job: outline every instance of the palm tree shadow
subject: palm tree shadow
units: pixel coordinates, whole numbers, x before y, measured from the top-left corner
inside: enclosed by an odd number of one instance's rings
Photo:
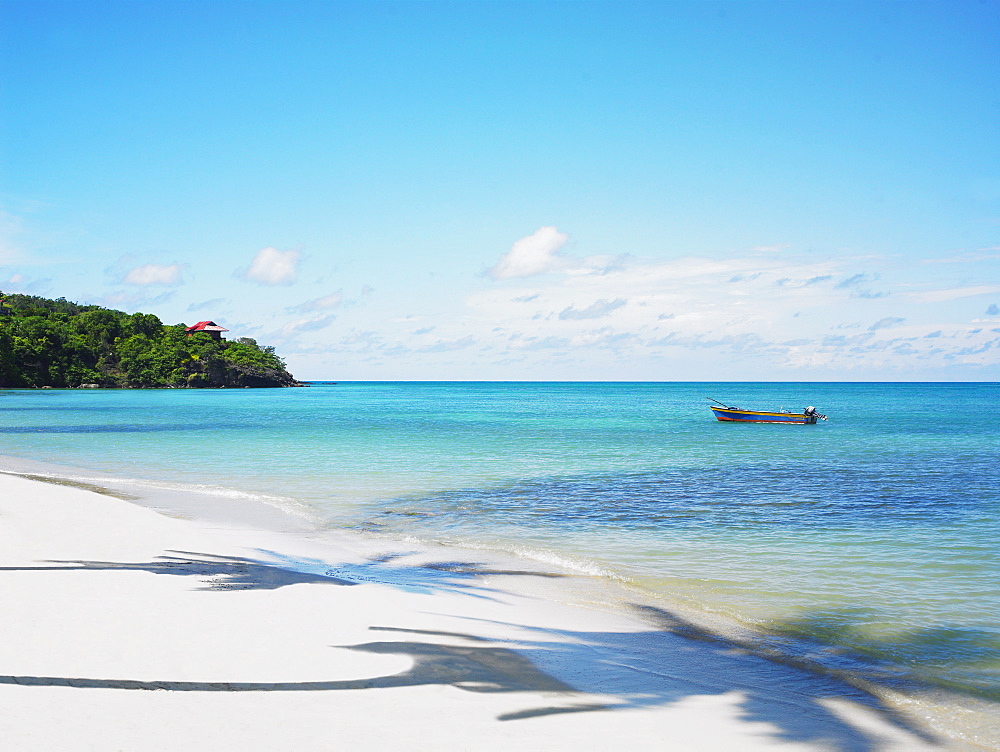
[[[484,599],[495,599],[500,590],[483,585],[480,578],[488,576],[523,576],[547,578],[560,578],[567,575],[537,570],[523,570],[501,569],[478,562],[450,561],[434,561],[408,565],[405,560],[415,552],[397,552],[387,553],[359,562],[342,562],[332,565],[321,560],[293,557],[271,551],[259,549],[273,566],[335,578],[350,584],[370,583],[385,585],[409,592],[428,594],[440,592],[451,592]]]
[[[247,558],[178,551],[172,551],[147,562],[116,562],[89,560],[52,560],[46,563],[51,566],[13,567],[4,567],[0,570],[37,571],[140,571],[159,575],[194,576],[201,578],[205,585],[202,590],[271,590],[299,583],[321,583],[341,585],[353,585],[358,583],[327,576],[278,567],[268,563]]]
[[[644,709],[670,706],[691,698],[725,695],[740,702],[740,721],[767,725],[779,740],[815,744],[850,752],[874,752],[884,741],[844,721],[822,704],[831,698],[848,699],[865,707],[896,728],[910,732],[930,747],[934,741],[905,723],[871,697],[833,678],[810,674],[748,654],[710,636],[699,642],[662,629],[637,632],[579,632],[520,626],[538,637],[507,645],[475,634],[383,627],[370,629],[425,639],[390,640],[335,647],[377,655],[401,655],[412,661],[406,671],[364,679],[299,682],[227,682],[149,681],[39,676],[0,676],[0,684],[186,692],[278,692],[371,690],[425,686],[449,686],[475,693],[544,693],[549,703],[499,715],[496,720],[507,722],[571,713]]]
[[[348,586],[363,584],[380,584],[415,593],[451,592],[484,599],[495,599],[499,591],[484,585],[480,578],[491,575],[546,577],[561,577],[565,575],[541,571],[497,569],[478,562],[442,561],[414,564],[405,561],[413,552],[392,552],[357,562],[330,563],[320,559],[294,557],[259,548],[260,558],[238,557],[195,552],[173,551],[145,562],[117,562],[86,560],[52,560],[43,566],[0,567],[0,571],[32,571],[73,570],[96,571],[140,571],[160,575],[197,576],[205,583],[201,590],[271,590],[295,584],[308,583]]]
[[[651,627],[639,632],[587,632],[505,624],[519,629],[528,639],[513,641],[489,639],[473,634],[413,630],[384,626],[371,629],[425,639],[379,641],[335,647],[378,655],[402,655],[410,659],[411,667],[404,672],[364,679],[305,682],[189,682],[37,676],[0,676],[0,684],[207,692],[367,690],[431,685],[448,686],[479,693],[545,693],[554,697],[550,703],[498,716],[499,721],[514,721],[559,714],[664,707],[695,697],[728,695],[738,700],[742,720],[768,724],[782,740],[822,743],[843,750],[871,752],[880,742],[837,716],[825,703],[832,699],[849,700],[894,727],[927,742],[934,741],[863,690],[837,679],[783,664],[694,625],[666,609],[636,606]],[[209,590],[270,590],[301,583],[349,586],[371,582],[418,593],[451,592],[482,598],[498,598],[498,592],[478,580],[484,575],[560,576],[542,572],[494,569],[476,562],[407,563],[408,552],[390,553],[355,563],[331,563],[261,550],[256,558],[173,551],[147,562],[67,561],[32,567],[5,567],[0,570],[142,571],[161,575],[198,576]]]
[[[769,724],[781,740],[829,744],[835,749],[867,752],[880,748],[883,742],[845,721],[827,706],[830,700],[848,701],[888,725],[931,747],[937,739],[871,694],[832,675],[819,674],[754,652],[704,629],[667,610],[638,605],[633,607],[654,624],[654,630],[638,632],[582,632],[520,626],[539,637],[522,643],[517,649],[526,653],[539,668],[555,678],[564,677],[579,694],[613,696],[614,702],[589,706],[559,704],[502,715],[499,720],[516,720],[569,712],[624,710],[667,706],[691,697],[728,695],[739,699],[741,721]]]

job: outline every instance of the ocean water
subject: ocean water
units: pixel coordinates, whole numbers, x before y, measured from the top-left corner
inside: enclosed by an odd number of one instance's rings
[[[89,470],[63,473],[93,481],[103,475],[232,499],[260,500],[304,514],[319,527],[492,549],[554,562],[634,587],[660,602],[737,626],[780,653],[879,682],[931,688],[989,702],[1000,697],[1000,424],[990,417],[1000,397],[1000,384],[716,383],[318,383],[309,388],[273,390],[0,390],[0,455]],[[713,419],[706,396],[746,408],[795,410],[814,404],[830,421],[811,426],[721,423]]]

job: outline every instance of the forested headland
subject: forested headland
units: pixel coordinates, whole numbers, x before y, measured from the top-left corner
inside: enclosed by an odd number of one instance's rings
[[[280,387],[300,385],[286,369],[284,361],[270,347],[258,345],[252,338],[223,341],[203,332],[187,333],[184,324],[164,325],[156,315],[140,313],[130,314],[93,305],[80,305],[61,298],[53,300],[35,296],[0,293],[0,387],[21,388],[97,386],[111,388],[184,387]]]

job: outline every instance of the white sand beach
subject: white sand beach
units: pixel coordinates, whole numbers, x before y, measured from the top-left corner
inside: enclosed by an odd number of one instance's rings
[[[0,747],[11,750],[605,750],[635,747],[662,750],[874,750],[979,749],[936,732],[920,719],[889,708],[846,683],[773,662],[698,633],[666,610],[624,603],[617,609],[587,605],[585,581],[574,591],[554,572],[496,568],[475,553],[348,537],[339,545],[323,539],[172,518],[104,494],[0,473],[0,597],[4,606],[0,636]]]

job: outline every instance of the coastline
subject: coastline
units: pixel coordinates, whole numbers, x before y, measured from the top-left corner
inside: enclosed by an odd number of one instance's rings
[[[419,749],[609,749],[628,742],[670,749],[980,749],[985,747],[944,737],[917,718],[837,679],[767,659],[712,637],[667,609],[638,601],[613,609],[587,604],[587,577],[526,562],[519,567],[477,551],[429,547],[375,538],[310,534],[307,525],[282,530],[218,519],[169,517],[122,498],[0,473],[0,581],[5,602],[15,604],[5,620],[0,690],[5,708],[0,733],[16,749],[300,748]],[[45,721],[58,706],[60,723]]]

